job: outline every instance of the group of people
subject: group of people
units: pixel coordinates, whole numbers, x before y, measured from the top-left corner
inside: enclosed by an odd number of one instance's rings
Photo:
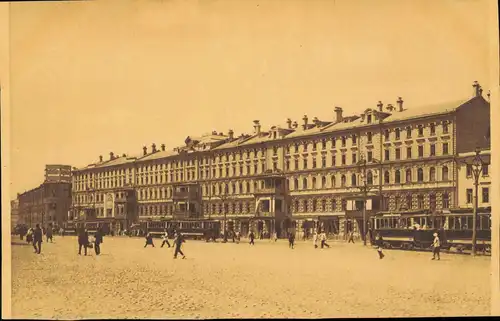
[[[97,230],[93,236],[93,241],[89,240],[89,234],[88,230],[84,228],[80,228],[78,232],[78,242],[79,248],[78,255],[81,255],[82,249],[84,250],[84,254],[86,257],[87,253],[87,248],[94,248],[96,256],[101,254],[101,249],[100,247],[103,242],[103,236],[104,234],[101,229],[97,229]]]
[[[46,229],[45,228],[41,228],[39,224],[36,224],[35,228],[29,228],[26,234],[26,241],[29,245],[31,243],[33,247],[36,254],[40,254],[41,252],[41,245],[43,241],[43,235],[47,236],[46,237],[46,241],[52,243],[53,241],[53,231],[50,227]]]
[[[173,246],[175,247],[174,254],[174,259],[176,259],[178,255],[178,254],[182,255],[182,259],[185,259],[186,257],[182,251],[181,248],[182,244],[185,243],[185,238],[183,234],[179,231],[175,231],[174,233]],[[169,247],[168,248],[172,247],[170,243],[168,238],[169,234],[167,229],[165,229],[164,234],[162,237],[162,242],[161,247],[162,249],[165,244]],[[150,244],[153,248],[154,246],[153,237],[151,233],[147,233],[145,237],[146,241],[144,247],[145,249]]]

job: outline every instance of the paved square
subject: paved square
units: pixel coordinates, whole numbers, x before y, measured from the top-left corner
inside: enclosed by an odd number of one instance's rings
[[[387,251],[385,259],[379,260],[376,251],[361,245],[331,242],[331,249],[314,249],[311,242],[299,242],[294,250],[289,249],[286,239],[275,243],[257,240],[255,247],[243,242],[239,244],[216,244],[188,240],[183,247],[187,260],[173,260],[173,249],[160,248],[161,240],[155,240],[155,248],[143,248],[144,240],[139,238],[105,237],[101,256],[97,256],[89,249],[90,256],[77,256],[77,242],[75,237],[56,237],[53,244],[42,243],[42,255],[35,255],[31,246],[13,245],[12,280],[13,317],[20,318],[187,318],[299,317],[312,318],[337,317],[422,316],[485,315],[490,314],[490,258],[443,254],[441,261],[430,261],[431,253]]]

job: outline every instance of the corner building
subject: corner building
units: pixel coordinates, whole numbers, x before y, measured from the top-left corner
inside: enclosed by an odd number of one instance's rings
[[[116,157],[111,153],[110,159],[73,171],[73,200],[75,208],[95,214],[91,219],[128,218],[114,225],[124,227],[133,222],[207,218],[220,220],[231,229],[239,230],[245,234],[252,230],[258,233],[296,231],[298,238],[320,226],[328,233],[342,237],[350,228],[358,233],[362,223],[360,200],[367,198],[367,215],[380,211],[400,212],[418,210],[440,211],[458,207],[458,168],[456,157],[461,153],[466,153],[478,148],[489,148],[489,141],[484,138],[490,125],[490,104],[482,95],[482,87],[475,81],[471,98],[451,103],[412,109],[406,108],[400,96],[395,105],[379,103],[355,115],[344,115],[342,108],[336,106],[333,120],[310,119],[305,115],[300,122],[288,119],[285,126],[273,126],[265,131],[258,120],[253,121],[253,133],[235,136],[231,129],[227,134],[214,132],[198,137],[187,137],[183,145],[167,151],[163,144],[159,150],[154,143],[149,151],[144,146],[142,155],[135,157]],[[105,195],[114,194],[107,207],[103,204]]]

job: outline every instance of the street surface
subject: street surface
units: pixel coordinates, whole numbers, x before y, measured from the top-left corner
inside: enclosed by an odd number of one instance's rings
[[[56,237],[53,244],[42,243],[42,255],[34,255],[32,246],[22,245],[18,237],[13,238],[12,253],[12,315],[16,318],[217,318],[293,318],[425,316],[490,315],[490,257],[473,257],[462,255],[442,254],[441,261],[431,261],[432,254],[423,252],[385,251],[386,257],[380,261],[375,250],[357,243],[330,242],[331,249],[314,249],[311,242],[298,241],[295,250],[289,249],[286,239],[273,244],[268,240],[256,240],[256,246],[250,246],[247,242],[218,244],[189,240],[182,246],[187,258],[174,260],[172,249],[160,248],[161,240],[155,239],[155,248],[143,248],[144,238],[105,237],[99,257],[89,248],[89,256],[79,256],[76,237]]]

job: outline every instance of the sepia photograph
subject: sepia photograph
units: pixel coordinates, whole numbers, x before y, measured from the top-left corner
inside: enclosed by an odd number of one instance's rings
[[[499,141],[499,62],[498,2],[487,0],[402,1],[398,0],[119,0],[83,1],[13,1],[0,3],[0,73],[2,173],[2,317],[12,319],[279,319],[500,316],[499,239],[500,176]]]

